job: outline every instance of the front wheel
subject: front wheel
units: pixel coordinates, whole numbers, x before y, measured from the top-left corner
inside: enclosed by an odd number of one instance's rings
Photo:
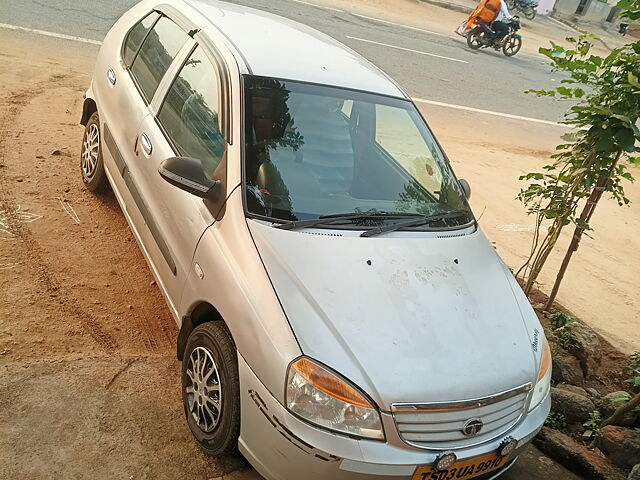
[[[482,33],[479,28],[476,27],[468,33],[467,38],[467,44],[471,49],[476,50],[482,47],[483,43],[481,37]]]
[[[536,11],[535,8],[530,6],[524,9],[523,13],[526,19],[532,20],[534,19],[536,15]]]
[[[516,5],[516,0],[507,0],[507,5],[508,9],[512,10],[515,9]]]
[[[236,347],[229,331],[225,324],[219,320],[198,325],[188,338],[182,362],[182,386],[183,406],[189,428],[202,449],[208,454],[213,456],[229,454],[236,450],[240,426],[240,390]]]
[[[513,56],[518,53],[521,48],[522,44],[522,38],[519,36],[512,35],[505,40],[503,47],[503,52],[505,56],[509,57]]]

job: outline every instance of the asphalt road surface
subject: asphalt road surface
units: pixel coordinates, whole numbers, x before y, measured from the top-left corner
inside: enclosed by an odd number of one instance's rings
[[[381,22],[348,13],[287,0],[233,0],[233,2],[269,11],[312,26],[348,45],[388,73],[413,97],[422,99],[551,121],[559,121],[567,105],[523,93],[525,89],[552,87],[558,82],[557,75],[551,75],[544,59],[521,53],[511,59],[491,50],[473,51],[456,35],[445,36]],[[0,18],[2,23],[55,32],[101,41],[106,32],[121,14],[136,2],[132,0],[114,0],[107,2],[100,0],[1,0],[0,5]]]

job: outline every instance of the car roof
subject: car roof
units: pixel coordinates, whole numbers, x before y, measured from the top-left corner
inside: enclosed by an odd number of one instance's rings
[[[385,73],[352,50],[329,36],[303,24],[264,11],[215,0],[183,0],[195,9],[234,44],[240,56],[239,63],[244,63],[249,74],[348,88],[397,97],[407,98],[403,91]]]

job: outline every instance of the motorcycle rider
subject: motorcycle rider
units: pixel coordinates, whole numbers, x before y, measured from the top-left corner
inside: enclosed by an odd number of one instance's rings
[[[505,0],[501,0],[501,5],[499,14],[491,25],[491,29],[497,34],[498,39],[502,40],[509,32],[509,26],[508,22],[511,21],[512,17],[509,12]]]
[[[466,36],[468,32],[472,30],[478,23],[483,22],[491,26],[501,40],[509,31],[509,25],[502,20],[510,20],[511,16],[508,10],[505,0],[481,0],[479,4],[466,21],[461,24],[459,28],[454,31],[461,36]]]

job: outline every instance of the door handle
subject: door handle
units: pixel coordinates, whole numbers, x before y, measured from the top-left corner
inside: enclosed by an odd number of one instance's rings
[[[116,76],[115,72],[111,69],[110,68],[107,72],[107,77],[111,85],[115,85],[116,81]]]
[[[149,138],[146,133],[143,133],[140,137],[140,143],[144,151],[149,156],[152,152],[152,144]]]

